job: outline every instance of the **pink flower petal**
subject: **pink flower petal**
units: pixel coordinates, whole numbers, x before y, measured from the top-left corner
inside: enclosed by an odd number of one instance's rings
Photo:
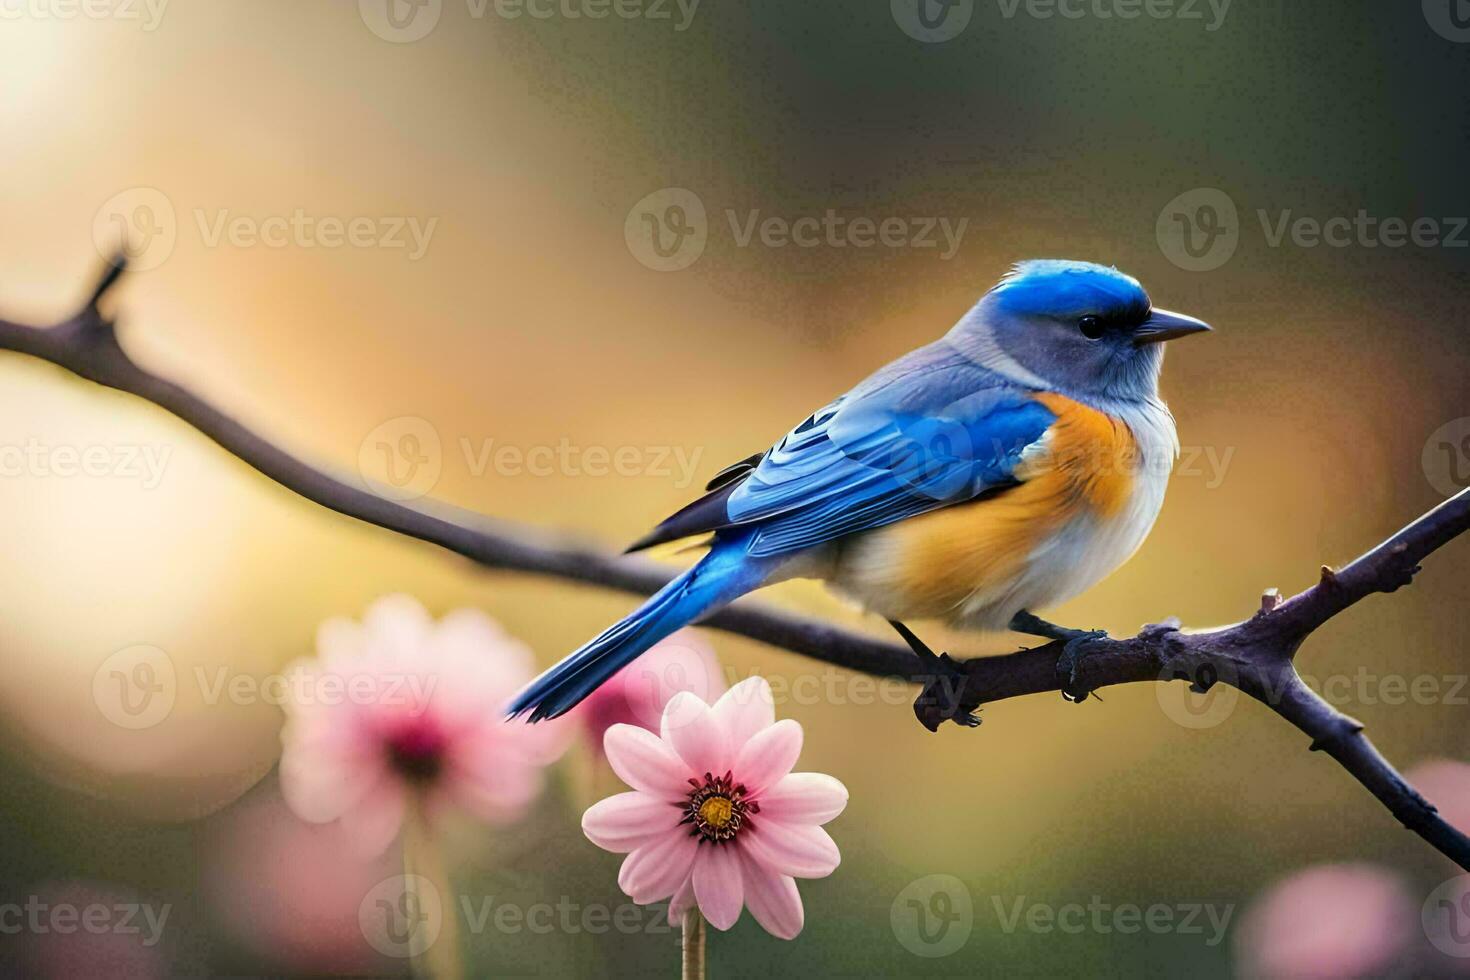
[[[677,833],[658,837],[633,851],[624,861],[618,877],[619,886],[636,904],[647,904],[670,898],[688,877],[696,858],[696,840],[686,833]]]
[[[768,868],[783,874],[801,878],[820,878],[829,874],[840,864],[840,852],[829,834],[820,827],[807,825],[789,825],[759,818],[742,832],[739,839],[749,856]]]
[[[620,724],[609,727],[604,737],[604,751],[610,765],[619,778],[633,788],[670,801],[686,798],[691,788],[687,780],[695,774],[675,751],[653,734],[635,726]]]
[[[779,780],[762,794],[759,801],[762,815],[769,819],[788,824],[824,824],[843,812],[848,800],[848,791],[840,781],[828,775],[817,773],[792,773]]]
[[[310,747],[297,743],[288,742],[282,754],[279,775],[283,795],[290,809],[303,820],[313,823],[323,823],[336,819],[361,802],[387,774],[379,760],[344,751],[315,751]]]
[[[769,933],[778,938],[790,940],[800,933],[804,923],[804,908],[795,882],[792,877],[775,872],[764,866],[742,850],[740,855],[745,904],[759,924]]]
[[[758,732],[741,748],[733,766],[735,782],[744,783],[750,795],[758,796],[767,788],[789,774],[800,754],[803,741],[803,732],[799,723],[791,719],[784,719]]]
[[[385,779],[379,781],[366,798],[342,814],[341,827],[358,851],[365,857],[375,857],[385,852],[397,835],[403,822],[407,802],[404,787],[396,781]]]
[[[583,815],[582,826],[585,835],[595,844],[603,849],[619,853],[629,853],[658,836],[679,832],[676,828],[682,816],[680,808],[670,802],[645,793],[635,791],[622,793],[602,800],[590,807]]]
[[[700,846],[694,865],[693,881],[695,897],[701,911],[710,924],[721,930],[728,930],[738,919],[744,901],[740,861],[736,848],[728,844]]]
[[[671,745],[696,777],[709,773],[720,776],[730,767],[724,730],[711,712],[710,708],[693,693],[685,691],[677,693],[666,705],[661,723],[662,739]]]
[[[692,873],[691,868],[691,874],[678,889],[670,901],[669,910],[669,924],[677,928],[682,928],[685,915],[695,904]]]
[[[736,758],[741,747],[758,732],[772,725],[775,720],[773,695],[769,684],[763,677],[755,676],[737,684],[720,697],[710,710],[726,732],[729,759]]]
[[[501,752],[496,765],[492,766],[461,756],[452,756],[445,774],[440,778],[438,788],[457,804],[472,814],[489,823],[502,825],[513,822],[525,814],[542,788],[544,780],[541,768]]]

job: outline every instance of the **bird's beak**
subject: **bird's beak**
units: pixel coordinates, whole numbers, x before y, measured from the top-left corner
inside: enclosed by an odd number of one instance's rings
[[[1178,338],[1197,333],[1211,331],[1211,327],[1202,321],[1189,316],[1155,308],[1151,312],[1147,320],[1134,331],[1134,342],[1136,346],[1156,343]]]

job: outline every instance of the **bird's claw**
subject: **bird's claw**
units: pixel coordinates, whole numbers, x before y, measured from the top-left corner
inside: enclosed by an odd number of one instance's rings
[[[970,677],[962,664],[947,653],[940,653],[934,662],[935,673],[928,680],[914,704],[915,717],[932,733],[947,719],[962,727],[971,728],[981,725],[981,720],[978,716],[979,699],[967,691]]]
[[[1081,648],[1090,641],[1107,638],[1108,634],[1103,630],[1086,630],[1077,632],[1065,641],[1062,653],[1057,662],[1057,672],[1061,682],[1063,699],[1071,703],[1082,703],[1091,695],[1091,690],[1080,690],[1078,686],[1078,669],[1082,654]]]

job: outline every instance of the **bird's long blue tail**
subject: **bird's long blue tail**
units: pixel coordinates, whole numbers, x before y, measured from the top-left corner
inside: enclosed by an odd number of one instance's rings
[[[513,718],[528,713],[530,722],[554,718],[567,712],[614,674],[664,638],[708,612],[759,586],[769,572],[769,563],[746,556],[744,540],[719,542],[702,560],[651,597],[641,607],[542,674],[516,696],[508,712]]]

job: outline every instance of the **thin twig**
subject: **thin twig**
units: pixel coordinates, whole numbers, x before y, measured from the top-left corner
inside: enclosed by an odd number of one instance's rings
[[[1271,590],[1263,596],[1259,612],[1244,622],[1211,631],[1186,633],[1173,621],[1151,626],[1130,638],[1092,640],[1084,644],[1077,673],[1069,679],[1058,675],[1059,643],[1003,656],[944,661],[948,673],[937,677],[904,646],[748,602],[737,603],[707,620],[705,624],[849,669],[925,685],[914,710],[929,727],[983,704],[1023,695],[1068,690],[1075,695],[1122,683],[1187,679],[1198,691],[1223,682],[1255,698],[1312,738],[1311,748],[1328,753],[1409,828],[1470,872],[1470,839],[1441,819],[1374,748],[1360,726],[1307,688],[1295,671],[1293,659],[1304,639],[1323,623],[1366,596],[1408,585],[1423,558],[1470,528],[1469,489],[1449,499],[1350,564],[1336,571],[1324,568],[1319,583],[1283,601]],[[447,506],[411,507],[385,499],[306,464],[184,388],[137,365],[118,342],[113,322],[102,315],[97,305],[124,270],[121,260],[106,268],[85,305],[73,317],[52,326],[36,327],[0,320],[0,349],[34,356],[101,385],[128,392],[164,408],[273,481],[331,510],[444,548],[487,568],[528,573],[648,595],[670,580],[671,571],[645,559],[615,556]]]

